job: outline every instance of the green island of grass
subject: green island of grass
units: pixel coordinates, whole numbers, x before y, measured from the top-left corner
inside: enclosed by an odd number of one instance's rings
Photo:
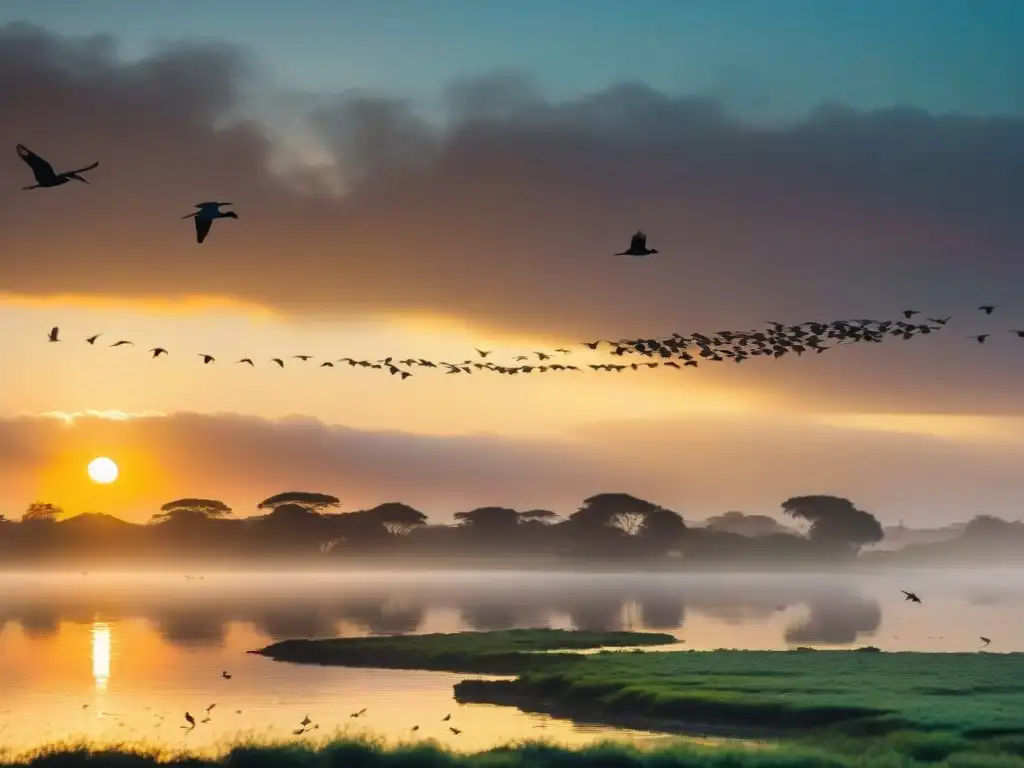
[[[675,639],[661,634],[516,630],[501,632],[284,642],[256,652],[276,659],[309,663],[517,675],[513,680],[466,680],[455,685],[455,697],[462,702],[500,704],[587,721],[682,733],[719,733],[723,735],[771,735],[781,745],[770,754],[725,760],[721,765],[896,765],[1024,766],[1024,654],[861,653],[854,651],[779,651],[645,652],[638,646],[667,644]],[[594,654],[540,653],[536,651],[631,646],[634,650],[602,651]],[[795,762],[756,762],[775,759],[781,750],[792,753]],[[719,762],[679,762],[671,765],[714,765]],[[625,758],[607,764],[634,764]]]
[[[616,648],[673,644],[677,639],[670,634],[618,631],[605,632],[544,629],[518,629],[496,632],[473,632],[316,640],[286,640],[252,652],[281,661],[336,666],[411,669],[479,674],[514,675],[531,668],[548,667],[578,660],[581,654],[556,652],[612,647]]]

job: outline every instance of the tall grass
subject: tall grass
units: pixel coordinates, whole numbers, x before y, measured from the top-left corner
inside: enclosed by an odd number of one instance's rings
[[[913,756],[901,751],[875,751],[870,754],[832,754],[801,747],[755,750],[734,750],[675,743],[654,749],[642,749],[612,742],[571,750],[540,743],[514,744],[472,754],[453,753],[437,745],[425,742],[389,747],[372,741],[340,740],[318,747],[287,744],[238,746],[217,757],[200,757],[123,749],[103,750],[86,748],[44,749],[34,754],[1,764],[17,768],[151,768],[162,766],[177,768],[604,768],[865,768],[912,768],[920,766],[959,768],[1024,768],[1024,758],[1007,753],[956,753],[936,758],[928,755]]]

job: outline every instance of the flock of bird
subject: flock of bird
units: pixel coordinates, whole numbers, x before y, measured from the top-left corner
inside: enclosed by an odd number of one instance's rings
[[[511,375],[557,372],[617,372],[662,368],[681,369],[716,362],[730,361],[736,363],[764,357],[777,359],[788,355],[819,354],[841,345],[857,343],[878,343],[893,339],[906,340],[938,332],[946,328],[953,316],[927,317],[922,321],[915,320],[919,310],[907,309],[895,320],[852,319],[823,322],[810,321],[794,325],[772,322],[760,330],[721,330],[710,333],[673,334],[667,337],[585,341],[578,345],[583,349],[607,353],[607,362],[571,362],[573,350],[565,347],[517,355],[504,365],[489,359],[494,350],[475,349],[475,356],[459,361],[434,361],[423,358],[391,355],[376,359],[336,358],[322,360],[308,354],[272,357],[264,361],[248,356],[232,359],[232,364],[256,367],[258,363],[284,368],[289,360],[332,368],[341,365],[385,372],[404,380],[414,375],[411,369],[434,369],[450,375],[484,372]],[[171,355],[165,346],[148,347],[148,355],[154,359]],[[218,357],[208,352],[193,353],[205,366],[218,362]],[[64,341],[59,327],[53,327],[46,336],[51,343]],[[137,346],[133,340],[117,339],[107,346],[114,348]],[[983,345],[994,333],[989,332],[967,336]],[[82,338],[87,345],[96,346],[103,334],[96,333]],[[998,305],[982,305],[977,310],[990,317]],[[1024,340],[1024,329],[1005,329],[1006,332]],[[626,361],[627,356],[644,359]]]
[[[844,320],[787,325],[775,322],[762,330],[729,330],[706,334],[673,335],[665,338],[603,340],[583,343],[592,350],[607,348],[613,356],[639,355],[650,360],[628,363],[617,361],[585,364],[593,371],[616,372],[664,367],[677,369],[728,360],[738,363],[757,357],[782,357],[789,354],[819,353],[841,344],[864,342],[880,342],[888,338],[908,339],[940,330],[951,318],[928,318],[926,322],[914,322],[915,310],[904,310],[902,320]],[[371,360],[360,360],[349,357],[319,361],[320,367],[332,368],[339,364],[384,371],[404,379],[413,376],[411,368],[441,369],[447,374],[467,374],[484,371],[508,375],[554,372],[581,372],[584,367],[561,361],[572,350],[562,349],[516,356],[512,363],[504,365],[485,360],[491,352],[477,349],[477,356],[457,362],[435,361],[412,357],[399,360],[392,356]],[[82,174],[98,167],[99,161],[70,171],[57,172],[49,162],[22,144],[16,144],[17,155],[31,168],[36,183],[23,188],[27,190],[57,187],[73,181],[90,184]],[[239,219],[235,212],[221,210],[231,202],[209,201],[195,204],[196,211],[183,217],[194,219],[197,243],[204,243],[216,219]],[[646,233],[638,230],[631,239],[629,248],[613,255],[639,258],[657,254],[659,250],[648,247]],[[274,357],[265,362],[284,368],[286,358],[305,362],[314,359],[310,354]],[[148,350],[154,359],[168,355],[168,348],[156,346]],[[207,365],[218,361],[213,354],[198,352],[197,356]],[[252,356],[238,358],[234,363],[254,367],[257,363]],[[992,333],[981,333],[970,338],[984,344]],[[117,340],[111,347],[135,346],[131,340]],[[61,341],[57,327],[48,334],[51,342]],[[979,309],[990,316],[997,305],[983,305]],[[94,346],[101,334],[84,339]],[[1012,330],[1019,338],[1024,338],[1024,330]]]
[[[210,723],[212,719],[212,712],[218,706],[216,702],[206,707],[205,716],[202,720],[197,720],[189,711],[185,711],[184,716],[185,724],[180,727],[186,731],[186,735],[197,727],[197,725]],[[320,728],[320,724],[315,722],[306,714],[299,723],[299,727],[292,731],[293,736],[300,736]],[[350,714],[349,717],[353,719],[363,717],[369,709],[365,707]],[[456,736],[460,735],[463,731],[455,726],[446,726],[451,733]],[[452,716],[449,712],[440,721],[446,723],[451,721]],[[224,670],[220,675],[225,679],[230,680],[233,676]],[[421,729],[417,723],[411,727],[409,731],[416,733]],[[236,710],[236,714],[242,714],[242,710]],[[159,716],[160,721],[164,718]],[[88,704],[82,707],[87,708]]]

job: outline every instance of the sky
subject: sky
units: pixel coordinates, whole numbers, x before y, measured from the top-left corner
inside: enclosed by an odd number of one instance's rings
[[[348,510],[400,499],[445,522],[453,512],[493,504],[571,511],[594,492],[631,492],[696,519],[733,509],[774,515],[790,495],[845,495],[886,522],[930,527],[988,512],[1017,520],[1024,458],[1024,342],[1004,330],[1024,326],[1024,197],[1023,5],[995,0],[810,3],[799,0],[519,3],[413,2],[149,2],[8,2],[0,6],[0,146],[0,306],[0,510],[15,518],[32,499],[144,521],[172,497],[221,497],[243,515],[265,496],[290,488],[334,493]],[[351,356],[464,360],[479,346],[500,359],[565,345],[589,362],[581,340],[863,317],[894,318],[910,307],[954,319],[942,334],[814,356],[662,372],[390,377],[379,372],[319,368],[316,361]],[[31,176],[12,149],[20,141],[62,169],[101,161],[83,184],[25,192]],[[240,219],[219,222],[201,247],[183,216],[206,199],[232,200]],[[122,480],[108,487],[89,483],[84,466],[100,454],[119,462]],[[613,258],[639,226],[660,254],[643,260]],[[316,358],[279,369],[266,360],[295,353]],[[45,343],[52,325],[62,327],[63,344]],[[976,312],[982,303],[1001,304],[991,319]],[[144,352],[155,345],[171,351],[156,361]],[[985,346],[964,337],[992,330]],[[113,339],[133,339],[137,346],[111,349]]]

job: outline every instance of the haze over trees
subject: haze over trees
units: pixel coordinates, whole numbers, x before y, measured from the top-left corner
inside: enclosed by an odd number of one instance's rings
[[[848,499],[827,495],[796,496],[781,503],[780,512],[802,526],[799,530],[768,516],[731,511],[689,525],[680,513],[626,493],[602,493],[584,499],[579,508],[564,519],[552,510],[484,506],[454,513],[452,524],[432,524],[424,513],[396,500],[366,510],[342,511],[339,497],[319,492],[287,491],[263,499],[251,516],[237,516],[230,506],[218,499],[187,497],[167,502],[142,525],[95,513],[63,519],[61,508],[48,502],[34,501],[17,522],[0,515],[0,555],[4,562],[96,560],[114,562],[204,559],[233,563],[278,562],[313,568],[358,564],[422,566],[489,565],[574,566],[584,564],[621,564],[639,568],[681,568],[743,565],[779,568],[836,566],[845,563],[872,563],[907,557],[922,561],[934,556],[990,557],[1024,550],[1024,523],[1012,523],[989,516],[978,516],[946,540],[893,552],[861,550],[882,541],[886,533],[877,519]]]

